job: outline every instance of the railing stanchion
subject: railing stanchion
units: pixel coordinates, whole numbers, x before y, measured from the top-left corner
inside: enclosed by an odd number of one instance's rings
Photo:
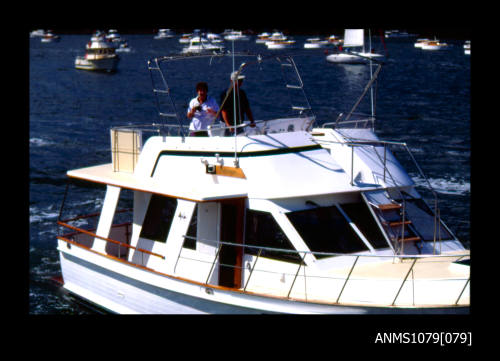
[[[356,258],[351,268],[347,277],[339,294],[337,298],[336,303],[338,303],[341,296],[348,281],[357,262],[359,258],[359,256],[356,256]]]

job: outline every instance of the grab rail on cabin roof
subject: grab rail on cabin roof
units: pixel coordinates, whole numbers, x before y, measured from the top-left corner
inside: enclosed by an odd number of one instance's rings
[[[406,200],[390,171],[387,166],[386,151],[388,145],[394,145],[403,147],[409,155],[416,168],[427,184],[428,189],[432,194],[434,198],[434,253],[436,250],[436,241],[438,241],[441,246],[441,226],[443,225],[440,218],[440,210],[438,204],[438,197],[437,193],[434,189],[405,142],[389,141],[350,138],[347,142],[327,140],[320,140],[319,143],[329,143],[346,145],[351,147],[352,152],[351,163],[351,184],[353,184],[354,153],[354,146],[371,146],[383,167],[384,173],[384,183],[387,172],[400,196],[403,203],[402,238],[404,238],[404,221],[406,205]],[[375,149],[376,146],[384,146],[384,158],[382,161],[381,157]],[[453,233],[446,227],[448,232],[453,235]],[[436,234],[439,229],[439,236]],[[402,242],[402,247],[404,247],[404,242]],[[405,251],[402,248],[401,252]]]

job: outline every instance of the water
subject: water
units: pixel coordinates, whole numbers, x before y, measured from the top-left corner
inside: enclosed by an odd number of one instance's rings
[[[121,59],[116,73],[110,74],[88,72],[74,69],[74,57],[83,54],[90,35],[62,35],[59,43],[41,43],[38,38],[30,39],[29,82],[30,87],[29,110],[30,117],[29,138],[30,171],[29,176],[29,314],[89,314],[97,311],[83,306],[56,286],[52,279],[59,274],[59,262],[56,248],[57,218],[64,193],[67,170],[110,162],[109,128],[113,126],[140,123],[150,123],[158,120],[146,60],[170,52],[180,52],[182,45],[175,39],[153,40],[153,35],[126,35],[133,52],[120,54]],[[385,41],[389,57],[379,77],[376,89],[377,99],[375,106],[379,122],[376,127],[381,138],[406,143],[439,196],[442,218],[466,246],[470,247],[470,57],[463,54],[462,42],[442,39],[452,45],[447,51],[427,52],[415,48],[410,40]],[[360,65],[339,65],[326,63],[324,50],[301,50],[306,36],[296,36],[298,49],[309,56],[297,56],[295,60],[300,71],[306,92],[320,124],[335,120],[339,112],[348,112],[361,93],[368,79],[368,67]],[[102,203],[102,189],[86,189],[69,200],[69,206],[87,207],[91,211],[97,211]],[[263,114],[271,108],[260,96],[265,89],[253,87],[251,79],[245,79],[245,85],[256,119],[264,119]],[[393,150],[418,185],[426,183],[404,153]],[[236,50],[249,50],[265,54],[272,52],[253,40],[235,43]],[[217,97],[222,89],[213,84],[216,79],[209,79],[209,93]],[[370,103],[366,102],[359,106],[363,112],[370,113]],[[195,93],[188,89],[186,103]]]

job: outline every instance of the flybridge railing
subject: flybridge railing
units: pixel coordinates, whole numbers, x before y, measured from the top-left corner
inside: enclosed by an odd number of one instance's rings
[[[179,112],[178,106],[174,101],[172,95],[172,89],[170,82],[167,78],[167,71],[161,67],[163,62],[174,62],[183,60],[204,59],[210,59],[210,64],[218,62],[213,59],[228,58],[233,58],[233,69],[230,71],[235,71],[239,74],[243,75],[247,67],[252,66],[261,67],[263,63],[272,60],[276,60],[275,66],[279,66],[284,83],[284,88],[288,93],[292,113],[302,117],[313,117],[311,106],[304,90],[304,85],[302,79],[295,63],[291,55],[285,54],[264,56],[259,54],[230,52],[224,53],[217,52],[212,54],[180,55],[174,55],[158,57],[148,60],[147,64],[150,75],[158,112],[161,121],[170,119],[176,121],[178,125],[179,135],[183,136],[187,135],[186,128],[182,126],[186,118],[182,112]],[[243,57],[250,58],[250,60],[242,63],[238,66],[234,67],[235,57]],[[223,73],[225,77],[229,74]],[[301,97],[301,101],[296,100]],[[221,108],[223,104],[218,104]],[[219,115],[217,112],[216,120]]]

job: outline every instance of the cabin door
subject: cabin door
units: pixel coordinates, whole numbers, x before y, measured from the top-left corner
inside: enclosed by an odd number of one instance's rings
[[[245,199],[234,199],[221,202],[221,208],[220,241],[238,244],[243,244]],[[241,246],[237,246],[222,244],[219,255],[219,285],[234,288],[241,288],[241,273],[243,250]]]

